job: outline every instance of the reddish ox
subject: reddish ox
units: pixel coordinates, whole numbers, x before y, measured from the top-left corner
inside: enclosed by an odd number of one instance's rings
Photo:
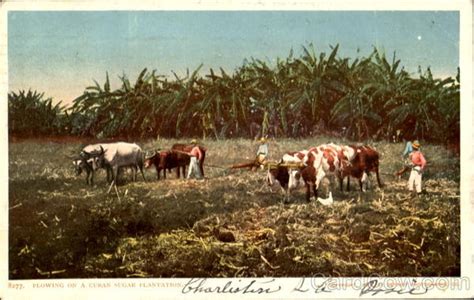
[[[159,167],[164,170],[168,169],[169,170],[176,168],[176,174],[177,178],[180,178],[180,170],[181,168],[184,177],[186,173],[186,168],[189,164],[190,160],[189,156],[185,154],[176,152],[172,150],[164,151],[160,152],[160,162]],[[166,172],[164,177],[166,180]]]
[[[161,161],[162,154],[170,151],[155,151],[155,152],[152,156],[148,157],[145,158],[144,165],[145,168],[150,168],[153,164],[155,167],[158,181],[160,178],[160,174],[162,170],[163,172],[163,176],[166,180],[166,168],[164,168],[160,165]],[[168,169],[169,173],[172,169]]]
[[[306,190],[306,198],[307,202],[310,202],[311,196],[311,191],[312,189],[314,196],[316,200],[318,196],[318,190],[319,186],[316,181],[317,181],[317,170],[313,168],[315,167],[309,166],[305,166],[301,171],[301,175],[305,184]]]
[[[144,167],[147,169],[154,165],[156,170],[158,181],[160,178],[160,174],[161,170],[159,167],[160,153],[157,151],[155,151],[153,155],[145,157],[144,163]],[[163,170],[165,176],[166,173],[166,170]]]
[[[174,150],[178,150],[175,152],[187,152],[187,153],[191,152],[192,148],[194,147],[193,145],[179,144],[174,144],[171,149],[172,151]],[[203,168],[206,152],[207,149],[205,147],[201,146],[199,146],[199,150],[200,149],[202,153],[202,157],[200,161],[199,162],[200,170],[203,177],[204,177],[204,168]]]
[[[154,164],[157,174],[158,181],[160,178],[160,174],[163,170],[163,178],[166,179],[166,170],[170,171],[176,167],[176,172],[177,178],[180,178],[180,171],[182,170],[184,176],[186,169],[186,167],[189,163],[190,159],[188,155],[182,153],[178,153],[171,150],[165,150],[161,151],[155,151],[154,155],[145,159],[145,167],[148,168]]]
[[[355,153],[354,157],[349,164],[342,168],[339,178],[340,178],[340,187],[342,192],[343,186],[343,179],[348,176],[347,186],[347,190],[351,189],[350,188],[350,176],[358,179],[361,191],[365,191],[363,184],[367,182],[367,177],[371,172],[375,172],[377,179],[378,185],[380,188],[384,185],[381,182],[379,172],[379,154],[376,150],[369,146],[355,146],[351,145],[350,147],[354,149]]]

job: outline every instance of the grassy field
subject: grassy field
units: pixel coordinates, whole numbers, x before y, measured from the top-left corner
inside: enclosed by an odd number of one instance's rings
[[[314,201],[308,204],[304,199],[304,190],[293,192],[290,204],[282,204],[283,197],[279,189],[270,190],[265,184],[265,171],[252,172],[241,170],[228,171],[220,168],[207,167],[205,181],[176,179],[173,173],[165,180],[156,181],[155,169],[146,170],[147,183],[140,179],[133,184],[130,174],[123,174],[127,181],[118,187],[119,196],[114,192],[108,194],[104,170],[98,173],[94,188],[86,186],[84,177],[76,177],[69,155],[81,149],[81,143],[19,141],[9,144],[9,274],[11,279],[44,278],[133,277],[312,276],[360,276],[367,275],[394,276],[458,276],[460,272],[460,160],[440,146],[423,145],[422,150],[430,163],[424,177],[426,194],[413,199],[406,190],[406,177],[399,181],[392,174],[400,167],[403,144],[372,143],[381,154],[382,190],[378,189],[372,175],[372,189],[366,193],[359,193],[353,180],[352,191],[341,193],[335,184],[332,189],[335,202],[330,208]],[[227,166],[253,157],[256,143],[248,140],[239,139],[222,141],[204,141],[208,150],[206,164]],[[328,138],[270,141],[271,158],[278,159],[286,150],[299,150],[326,142]],[[144,150],[169,147],[179,140],[156,140],[140,144]],[[327,181],[320,194],[326,194],[329,186]],[[234,242],[225,241],[230,237],[236,238]]]

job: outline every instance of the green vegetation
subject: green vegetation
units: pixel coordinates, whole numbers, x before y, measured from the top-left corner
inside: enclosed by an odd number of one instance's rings
[[[278,187],[271,191],[265,184],[265,172],[229,171],[209,166],[226,166],[243,160],[255,151],[256,144],[247,139],[206,140],[207,156],[206,181],[176,179],[171,173],[166,180],[157,181],[154,169],[147,170],[147,181],[130,182],[131,174],[123,174],[127,181],[118,188],[118,195],[113,191],[108,195],[104,171],[99,172],[94,189],[86,186],[84,178],[75,176],[69,154],[79,152],[80,142],[54,143],[45,141],[42,145],[29,141],[9,144],[9,272],[10,279],[100,277],[296,276],[326,275],[337,276],[460,276],[460,160],[441,146],[423,145],[422,149],[429,162],[424,178],[427,194],[412,199],[406,190],[406,178],[399,182],[392,174],[401,166],[400,155],[404,145],[381,142],[373,144],[381,154],[381,172],[385,187],[379,191],[372,175],[372,189],[366,193],[356,192],[356,183],[352,182],[352,192],[341,192],[333,185],[334,205],[327,207],[314,200],[308,204],[304,201],[304,190],[293,192],[291,204],[282,204],[283,196]],[[285,151],[303,149],[332,140],[336,142],[351,142],[325,137],[306,139],[280,139],[269,141],[272,159],[278,159]],[[143,149],[169,148],[173,144],[184,140],[159,139],[142,144]],[[325,196],[329,184],[325,182],[320,195]],[[234,237],[235,242],[226,241],[229,235]]]
[[[418,78],[412,78],[400,65],[400,61],[395,57],[390,61],[376,49],[367,57],[353,59],[337,57],[338,46],[334,47],[329,55],[322,53],[317,54],[312,45],[304,47],[300,57],[295,57],[292,50],[286,59],[279,59],[273,67],[258,59],[247,60],[231,74],[211,69],[204,75],[200,75],[201,67],[181,79],[177,74],[173,80],[144,68],[134,83],[125,75],[120,77],[121,87],[115,90],[111,89],[108,73],[104,84],[95,83],[84,91],[67,110],[57,107],[52,110],[55,122],[62,125],[54,127],[57,132],[97,138],[120,137],[126,138],[187,137],[212,137],[217,139],[233,137],[254,137],[260,134],[276,137],[305,137],[323,134],[336,135],[357,140],[389,140],[399,129],[406,140],[415,138],[439,143],[443,142],[458,143],[460,130],[460,92],[459,77],[442,79],[433,78],[430,69],[419,70]],[[41,119],[25,118],[21,109],[29,98],[11,92],[9,96],[10,118],[10,133],[14,135],[33,134],[44,134],[45,128],[37,124],[51,124],[51,114],[37,114]],[[42,111],[42,106],[51,107],[47,100],[44,106],[36,96],[33,111]],[[18,127],[19,122],[27,123]]]
[[[104,84],[95,82],[67,108],[35,91],[9,92],[8,100],[10,137],[50,137],[39,147],[32,139],[18,143],[12,138],[9,148],[9,273],[11,279],[28,278],[222,276],[309,276],[316,274],[335,276],[460,276],[460,160],[438,144],[459,144],[460,124],[460,77],[440,79],[433,78],[430,69],[419,70],[417,79],[398,66],[402,63],[395,57],[390,61],[376,49],[367,57],[352,59],[338,57],[338,45],[328,54],[316,52],[309,44],[298,58],[291,51],[288,57],[272,66],[258,59],[247,60],[231,74],[211,69],[204,76],[201,67],[182,78],[175,74],[173,79],[144,69],[133,83],[126,75],[120,76],[121,87],[113,91],[107,72]],[[309,204],[304,201],[304,191],[295,191],[290,204],[284,205],[279,189],[270,190],[265,184],[265,172],[230,171],[209,166],[226,166],[243,161],[255,152],[251,139],[259,135],[269,135],[272,159],[278,159],[285,151],[303,149],[329,141],[349,143],[367,140],[381,153],[381,174],[386,187],[363,193],[357,191],[341,192],[333,186],[334,205],[327,207],[314,200]],[[84,178],[75,176],[69,155],[77,154],[82,145],[96,139],[132,140],[157,139],[143,145],[144,150],[165,149],[187,137],[206,137],[207,157],[206,181],[179,180],[170,175],[167,180],[157,181],[153,170],[147,170],[148,182],[127,182],[108,195],[104,171],[98,173],[94,189],[86,186]],[[399,131],[404,139],[420,139],[429,164],[423,180],[428,193],[413,199],[406,190],[406,182],[396,180],[392,174],[401,166],[400,155],[404,144],[387,143]],[[325,194],[329,187],[326,181],[320,193]]]
[[[65,113],[65,108],[59,103],[55,105],[52,104],[52,98],[44,99],[44,93],[41,94],[30,90],[28,92],[22,91],[18,93],[13,92],[9,93],[8,98],[9,135],[26,136],[31,137],[41,135],[57,135],[66,133],[68,129],[66,124],[69,122]]]

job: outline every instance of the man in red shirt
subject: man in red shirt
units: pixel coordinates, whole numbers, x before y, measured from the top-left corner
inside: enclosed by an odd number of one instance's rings
[[[410,192],[413,192],[414,186],[417,194],[421,194],[422,190],[422,173],[426,165],[426,161],[423,155],[419,149],[420,145],[418,141],[414,141],[412,144],[413,150],[409,156],[412,166],[412,168],[408,182],[408,188]]]
[[[187,179],[190,179],[192,174],[193,176],[198,179],[202,179],[202,176],[198,162],[200,161],[202,157],[202,153],[196,140],[192,140],[191,143],[193,147],[189,153],[190,157],[190,163],[188,168],[188,172]]]

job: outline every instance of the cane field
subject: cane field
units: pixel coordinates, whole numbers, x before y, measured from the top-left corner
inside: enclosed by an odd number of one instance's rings
[[[9,143],[9,274],[11,279],[42,278],[164,277],[303,276],[361,276],[377,274],[383,276],[458,276],[460,272],[460,159],[442,146],[421,145],[429,164],[424,175],[424,194],[413,198],[406,189],[407,173],[400,181],[392,174],[402,166],[401,154],[404,143],[371,142],[380,153],[381,177],[385,187],[379,190],[372,175],[370,190],[364,193],[358,191],[358,184],[353,179],[351,191],[340,192],[337,184],[325,180],[319,197],[325,197],[330,186],[334,200],[333,206],[324,206],[316,200],[306,203],[303,190],[293,191],[290,203],[284,204],[281,188],[269,188],[265,181],[266,171],[228,170],[223,168],[253,157],[257,143],[249,139],[204,140],[200,142],[208,149],[205,165],[205,181],[177,179],[174,173],[158,181],[153,167],[146,171],[146,183],[139,176],[137,182],[131,182],[131,173],[125,171],[122,184],[108,193],[105,171],[98,172],[94,187],[87,186],[84,175],[76,176],[69,155],[80,150],[87,141],[69,140],[63,141],[29,140]],[[302,149],[329,141],[330,136],[304,139],[274,139],[269,142],[270,159],[278,159],[288,149]],[[169,148],[173,143],[188,140],[158,139],[140,143],[143,149]],[[347,140],[330,139],[336,142],[347,143]]]
[[[247,59],[231,73],[221,68],[205,70],[201,66],[183,75],[161,75],[155,70],[143,69],[134,81],[125,74],[119,76],[119,88],[114,88],[110,78],[117,77],[104,70],[104,83],[95,81],[67,106],[38,90],[11,91],[8,97],[9,160],[9,278],[14,279],[45,278],[145,277],[361,276],[460,276],[460,68],[456,77],[436,78],[429,67],[409,74],[395,54],[389,58],[378,48],[366,57],[340,57],[337,44],[326,55],[310,44],[272,63],[256,58]],[[325,198],[331,190],[335,203],[326,207],[316,200],[306,203],[303,190],[293,192],[290,203],[284,205],[282,190],[265,185],[266,171],[228,170],[228,166],[254,159],[258,138],[269,137],[270,160],[279,160],[284,152],[301,150],[327,142],[372,145],[380,154],[381,177],[385,185],[381,190],[375,184],[365,193],[359,192],[353,179],[351,191],[341,192],[336,183],[325,180],[318,195]],[[143,150],[168,149],[176,142],[189,143],[194,137],[207,148],[204,180],[183,180],[170,173],[167,179],[158,181],[154,169],[146,170],[147,181],[132,182],[130,173],[124,172],[122,183],[109,191],[104,170],[98,171],[94,187],[87,186],[84,177],[75,176],[72,160],[86,144],[99,141],[137,142]],[[423,176],[424,194],[413,198],[407,190],[408,173],[400,180],[392,174],[403,166],[402,153],[405,140],[420,140],[428,165]]]

